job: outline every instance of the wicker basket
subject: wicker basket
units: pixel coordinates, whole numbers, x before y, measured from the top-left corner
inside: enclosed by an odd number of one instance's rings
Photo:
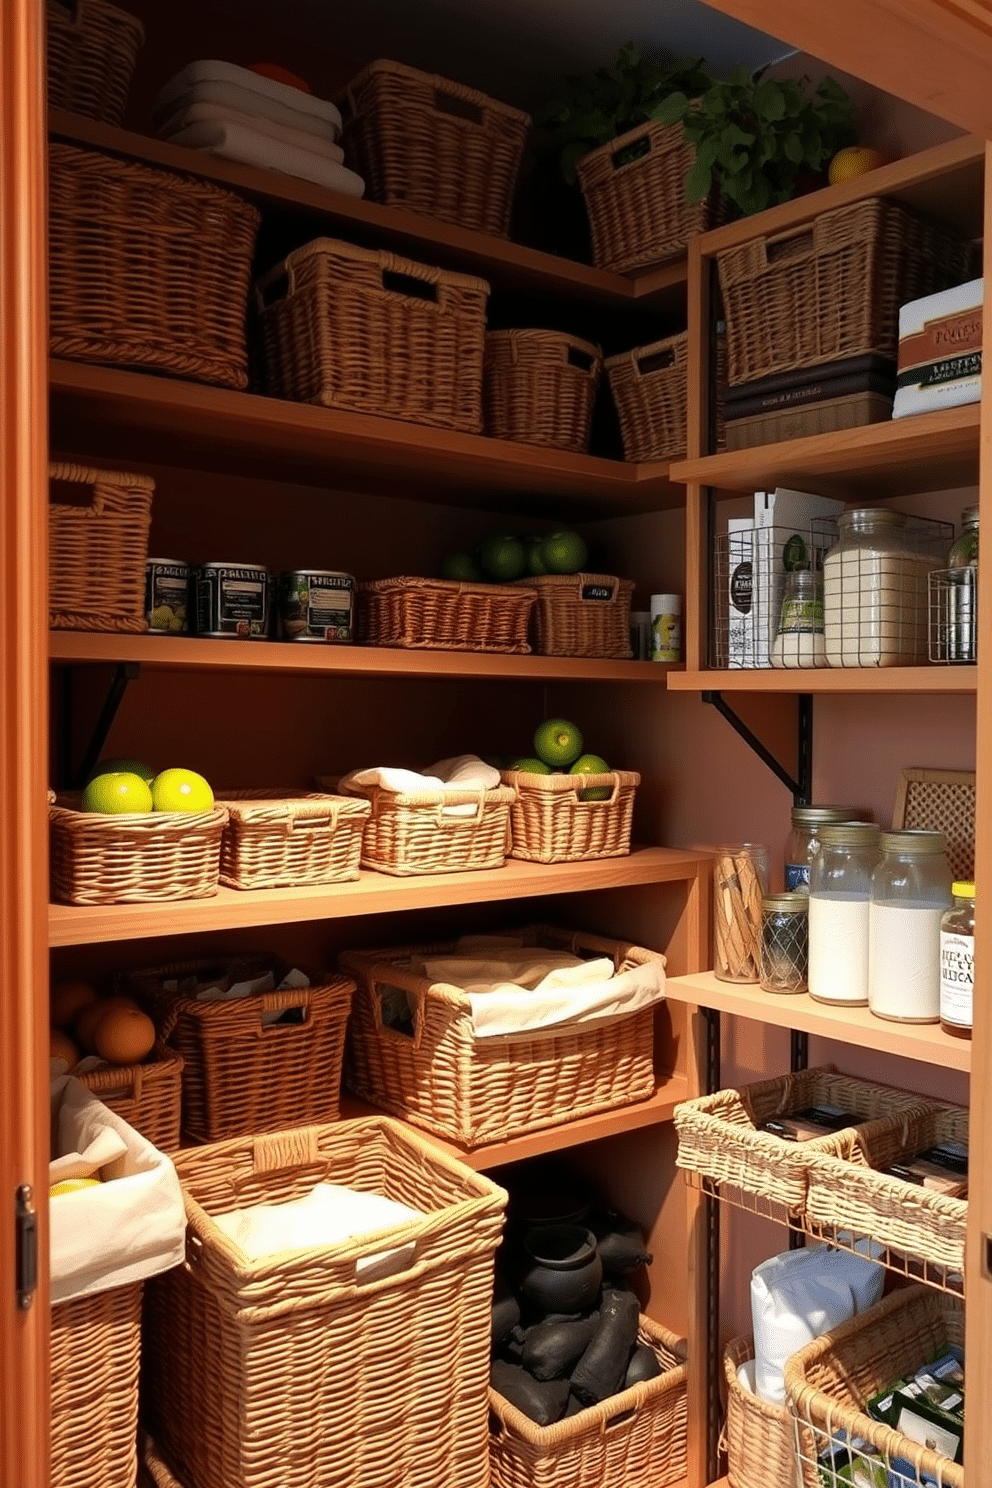
[[[245,324],[251,260],[260,216],[252,206],[213,185],[129,161],[53,142],[50,146],[50,350],[54,356],[150,369],[241,390],[248,383]]]
[[[180,989],[171,991],[164,984],[216,975],[225,986],[272,971],[277,985],[290,967],[273,957],[251,956],[222,962],[206,960],[180,962],[131,974],[128,989],[153,1017],[163,1037],[184,1057],[182,1131],[187,1140],[203,1144],[249,1133],[337,1120],[339,1113],[345,1031],[355,983],[336,975],[308,988],[269,992],[225,1001],[199,1000]],[[303,1009],[302,1022],[267,1021],[292,1009]]]
[[[61,796],[49,807],[51,892],[54,902],[79,905],[115,904],[207,898],[217,894],[222,833],[227,819],[227,809],[217,806],[203,813],[174,813],[156,812],[107,815],[79,810],[80,796],[74,793]]]
[[[319,1488],[379,1488],[386,1481],[414,1488],[488,1488],[487,1409],[493,1258],[501,1233],[505,1192],[416,1134],[386,1119],[363,1119],[228,1142],[175,1156],[189,1222],[187,1263],[148,1283],[143,1358],[150,1432],[187,1488]],[[250,1204],[286,1202],[304,1196],[320,1180],[348,1186],[406,1204],[424,1215],[389,1230],[330,1245],[251,1261],[226,1238],[210,1216]]]
[[[587,452],[594,403],[602,372],[602,354],[599,347],[562,332],[532,329],[491,331],[486,335],[483,398],[486,433],[492,437],[581,453]]]
[[[630,638],[630,607],[634,582],[607,575],[581,573],[573,575],[543,575],[528,580],[537,593],[535,616],[535,651],[541,655],[630,659],[633,655]]]
[[[716,224],[721,214],[716,193],[700,203],[689,205],[685,197],[686,177],[695,162],[695,147],[685,141],[681,122],[666,127],[650,120],[580,158],[576,167],[590,222],[594,262],[601,267],[625,274],[662,264],[685,254],[689,239]],[[623,164],[618,157],[643,145],[645,151]]]
[[[527,114],[457,83],[383,58],[368,65],[351,83],[340,105],[344,121],[343,142],[348,162],[364,177],[368,199],[424,214],[471,229],[506,238],[508,234],[515,185],[531,121]]]
[[[376,646],[526,654],[531,651],[527,631],[537,596],[533,588],[494,584],[469,583],[404,576],[361,583],[358,587],[358,640]]]
[[[361,867],[388,874],[403,876],[504,868],[510,841],[510,808],[515,796],[513,790],[502,785],[488,790],[429,789],[413,792],[394,792],[375,786],[361,787],[340,782],[342,793],[358,795],[370,803],[371,812],[363,833]],[[453,815],[446,807],[471,806],[471,815]]]
[[[728,1481],[731,1488],[775,1488],[795,1484],[797,1469],[794,1419],[787,1406],[767,1402],[742,1386],[738,1378],[738,1367],[754,1358],[753,1339],[740,1337],[727,1342],[723,1357],[727,1399],[725,1441],[728,1460]],[[819,1488],[816,1469],[802,1468],[802,1488]]]
[[[860,1438],[883,1452],[889,1465],[898,1460],[910,1465],[907,1473],[889,1478],[892,1484],[932,1480],[942,1488],[964,1488],[965,1469],[867,1416],[863,1408],[869,1399],[886,1389],[893,1380],[945,1352],[950,1344],[963,1349],[965,1317],[963,1301],[921,1285],[899,1291],[797,1351],[785,1364],[784,1373],[789,1402],[798,1419],[799,1456],[811,1463],[840,1430]]]
[[[457,944],[451,942],[341,954],[341,963],[357,981],[344,1083],[356,1094],[425,1130],[467,1146],[508,1139],[648,1098],[655,1089],[653,1058],[653,1010],[649,1007],[615,1020],[603,1019],[537,1034],[478,1040],[473,1035],[470,998],[459,987],[432,983],[416,968],[423,956],[449,953]],[[612,958],[617,971],[665,958],[638,947],[581,933],[540,926],[518,932],[526,944]]]
[[[907,1131],[911,1120],[927,1105],[926,1098],[839,1073],[833,1066],[823,1066],[684,1102],[676,1107],[674,1119],[679,1139],[678,1166],[714,1181],[762,1197],[796,1212],[801,1211],[806,1198],[810,1157],[818,1152],[848,1158],[859,1133],[869,1121],[875,1131]],[[799,1143],[791,1143],[758,1128],[769,1119],[825,1102],[850,1111],[857,1124]]]
[[[88,490],[89,499],[84,505],[49,501],[49,621],[51,628],[138,633],[149,629],[145,613],[145,576],[154,482],[150,477],[55,463],[49,467],[49,481],[69,483]]]
[[[973,278],[976,259],[974,244],[883,199],[868,199],[820,215],[811,222],[774,236],[761,236],[716,256],[728,328],[729,383],[733,386],[773,374],[870,352],[895,360],[898,346],[898,310],[902,304]]]
[[[144,41],[144,29],[139,19],[103,0],[46,0],[47,41],[47,95],[49,105],[119,126],[122,122],[138,50]]]
[[[109,1065],[83,1072],[71,1071],[94,1096],[136,1130],[158,1149],[167,1152],[179,1147],[184,1057],[158,1039],[153,1054],[147,1062],[117,1067]]]
[[[687,1373],[685,1341],[642,1314],[638,1341],[651,1347],[663,1372],[552,1426],[540,1427],[491,1389],[490,1458],[493,1488],[600,1488],[614,1484],[629,1488],[662,1488],[685,1477],[687,1456]]]
[[[682,332],[637,349],[606,359],[605,366],[618,415],[626,460],[636,462],[674,460],[685,456],[687,444],[687,388],[688,332]],[[714,394],[715,450],[723,449],[726,440],[723,395],[726,383],[726,334],[715,336],[714,351],[715,379]]]
[[[142,1283],[136,1282],[51,1306],[51,1488],[133,1488],[136,1475]]]
[[[255,285],[255,301],[261,325],[267,390],[276,397],[473,433],[482,431],[482,388],[486,303],[490,287],[481,279],[419,264],[386,251],[372,250],[322,237],[293,252]]]
[[[502,778],[517,794],[511,810],[511,857],[541,863],[569,862],[629,855],[635,791],[642,779],[637,772],[615,771],[600,775],[537,774],[513,769],[502,774]],[[583,793],[590,789],[605,789],[610,794],[603,800],[582,800]]]
[[[223,835],[219,880],[227,887],[248,890],[353,881],[359,878],[362,832],[370,811],[368,803],[324,793],[271,790],[247,790],[222,793],[216,799],[229,812]]]

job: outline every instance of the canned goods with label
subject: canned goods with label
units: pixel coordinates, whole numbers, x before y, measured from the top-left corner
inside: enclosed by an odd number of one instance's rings
[[[188,633],[189,627],[188,615],[190,566],[182,561],[149,558],[146,564],[145,599],[145,614],[150,630],[165,633]]]
[[[349,643],[353,640],[353,623],[355,580],[351,575],[338,571],[296,570],[280,574],[277,601],[281,637],[289,640]]]
[[[267,637],[269,626],[270,598],[270,574],[266,568],[252,565],[213,562],[200,566],[196,575],[197,635],[221,638],[261,639]]]

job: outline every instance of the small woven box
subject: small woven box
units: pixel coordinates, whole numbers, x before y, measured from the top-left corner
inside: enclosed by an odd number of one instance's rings
[[[630,659],[633,655],[630,637],[630,608],[634,582],[608,575],[580,573],[573,575],[542,575],[528,580],[537,593],[535,616],[535,651],[541,655]]]
[[[51,891],[54,902],[80,905],[137,903],[210,897],[217,894],[222,834],[228,811],[219,805],[203,813],[156,812],[109,815],[79,810],[80,796],[74,793],[58,797],[55,804],[49,806]]]
[[[637,772],[617,771],[597,775],[538,774],[512,769],[502,773],[502,778],[517,794],[511,809],[511,857],[542,863],[579,861],[629,855],[635,791],[641,780]],[[603,799],[582,799],[588,791],[606,792]]]
[[[394,792],[375,785],[361,786],[341,781],[340,790],[366,800],[372,808],[363,833],[361,867],[399,876],[504,868],[510,841],[510,808],[516,793],[503,785],[486,790],[440,790],[427,787],[422,791]],[[451,807],[462,807],[465,814],[451,812]]]
[[[609,358],[605,366],[620,425],[626,461],[638,462],[681,459],[686,453],[688,332],[684,332]],[[721,329],[714,338],[712,405],[714,416],[714,449],[721,450],[725,444],[724,399],[726,376],[726,335]]]
[[[603,366],[600,347],[562,332],[529,329],[492,331],[486,334],[483,398],[486,433],[493,437],[580,453],[588,449],[593,408]]]
[[[322,793],[269,790],[247,790],[221,793],[216,799],[227,809],[228,819],[224,829],[219,880],[228,887],[245,890],[352,881],[359,878],[362,832],[370,811],[368,804],[351,798]]]
[[[50,499],[48,564],[49,580],[49,621],[51,628],[139,633],[149,629],[145,613],[145,576],[154,482],[150,477],[55,463],[49,467],[50,482],[76,488],[87,499],[81,504]]]
[[[47,104],[115,125],[122,123],[137,53],[144,40],[144,27],[136,17],[104,0],[46,0],[47,41]]]
[[[738,1372],[741,1366],[755,1358],[753,1340],[749,1337],[739,1337],[728,1342],[724,1350],[723,1361],[727,1400],[725,1438],[730,1488],[769,1488],[773,1485],[792,1485],[796,1483],[797,1461],[794,1419],[787,1405],[778,1405],[760,1398],[740,1382]],[[802,1488],[822,1488],[815,1466],[803,1464],[801,1481]]]
[[[51,1441],[50,1488],[134,1488],[137,1467],[136,1452],[143,1282],[139,1281],[54,1304],[51,1309],[50,1405]]]
[[[105,1065],[98,1069],[72,1072],[102,1103],[112,1110],[156,1147],[167,1152],[180,1146],[183,1056],[158,1038],[153,1053],[146,1062],[124,1066]]]
[[[531,652],[527,631],[537,595],[532,587],[473,583],[403,576],[360,583],[358,587],[358,639],[365,644],[375,646],[525,654]]]

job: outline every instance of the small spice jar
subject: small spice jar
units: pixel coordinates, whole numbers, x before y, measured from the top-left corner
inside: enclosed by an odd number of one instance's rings
[[[823,826],[863,820],[865,813],[862,808],[841,806],[797,806],[792,808],[791,817],[792,829],[785,846],[785,886],[788,891],[809,889],[811,863],[820,849],[820,831]]]
[[[861,1006],[868,1004],[869,926],[872,875],[880,856],[880,828],[867,822],[824,826],[820,831],[821,846],[811,865],[809,901],[809,991],[812,999],[831,1004]]]
[[[975,884],[966,882],[953,882],[952,887],[953,905],[942,915],[940,927],[940,1020],[943,1030],[957,1037],[971,1038],[973,1017],[973,969]]]
[[[766,991],[785,994],[805,992],[807,988],[808,956],[808,895],[803,891],[764,896],[762,903],[760,985]]]
[[[894,1021],[935,1024],[940,1018],[940,930],[943,913],[951,907],[951,874],[947,863],[945,835],[938,831],[908,830],[881,833],[882,858],[873,873],[869,926],[869,1006],[873,1015]]]

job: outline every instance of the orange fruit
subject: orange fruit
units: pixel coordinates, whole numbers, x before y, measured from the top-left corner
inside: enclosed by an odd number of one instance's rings
[[[110,1011],[126,1007],[138,1012],[137,1006],[132,999],[122,996],[114,996],[99,1000],[84,1007],[75,1020],[74,1029],[75,1038],[82,1049],[89,1053],[97,1052],[95,1039],[98,1026]]]
[[[510,534],[495,534],[485,540],[481,547],[479,555],[480,565],[487,578],[494,582],[513,582],[521,577],[527,570],[527,550],[520,539]]]
[[[64,1060],[69,1071],[71,1071],[79,1061],[79,1051],[74,1043],[65,1033],[58,1029],[51,1029],[50,1034],[50,1058]]]
[[[50,1022],[55,1027],[65,1029],[71,1028],[76,1018],[84,1007],[96,1001],[97,993],[91,985],[81,980],[63,980],[52,985],[50,992]]]
[[[50,1198],[61,1196],[76,1192],[95,1186],[100,1186],[100,1180],[96,1178],[79,1178],[65,1179],[50,1187],[49,1194]]]
[[[886,164],[886,157],[878,150],[864,146],[850,146],[839,151],[831,160],[828,172],[829,183],[834,184],[857,177]]]
[[[547,775],[551,773],[550,767],[540,759],[529,757],[523,757],[514,760],[510,768],[514,770],[529,773]]]
[[[155,1028],[151,1019],[135,1008],[118,1007],[108,1010],[97,1023],[94,1034],[95,1052],[103,1059],[113,1064],[126,1065],[140,1063],[151,1051],[155,1042]]]
[[[560,531],[551,534],[544,538],[541,548],[541,557],[548,574],[575,574],[582,570],[588,558],[588,550],[585,541],[576,532]]]
[[[250,64],[248,69],[258,75],[309,94],[313,91],[309,84],[293,72],[279,64],[266,62]]]
[[[588,753],[580,756],[570,768],[568,773],[572,775],[583,774],[604,774],[609,773],[609,765],[602,757]],[[591,787],[579,793],[579,800],[583,801],[602,800],[609,799],[611,792],[609,787]]]

